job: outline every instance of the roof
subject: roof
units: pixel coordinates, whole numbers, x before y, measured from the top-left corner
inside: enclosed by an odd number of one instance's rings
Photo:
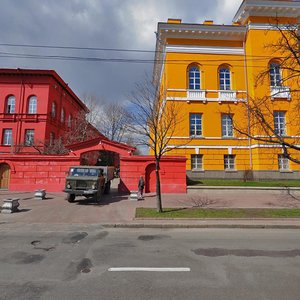
[[[75,100],[79,105],[85,112],[89,112],[89,110],[87,107],[79,98],[68,85],[54,70],[50,70],[30,69],[22,69],[18,68],[16,69],[0,68],[0,76],[2,75],[21,76],[19,75],[26,76],[49,76],[55,79]]]

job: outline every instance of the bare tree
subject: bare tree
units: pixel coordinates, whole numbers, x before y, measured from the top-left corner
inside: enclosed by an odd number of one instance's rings
[[[127,137],[127,130],[131,120],[128,112],[123,104],[117,102],[113,102],[103,106],[102,116],[97,124],[97,128],[108,138],[113,141],[120,142],[125,142]]]
[[[160,176],[160,162],[163,155],[175,148],[168,147],[168,146],[175,132],[179,125],[183,120],[178,102],[174,101],[166,101],[166,96],[163,90],[162,90],[148,80],[137,84],[131,100],[131,124],[129,128],[130,132],[139,137],[139,145],[143,145],[148,147],[153,151],[155,159],[156,187],[157,209],[158,212],[162,212],[162,202]]]
[[[298,30],[298,25],[292,24],[284,26],[274,24],[275,29],[279,32],[279,39],[273,43],[265,46],[266,50],[271,51],[276,63],[275,65],[270,65],[265,69],[259,72],[256,76],[255,88],[263,86],[270,86],[270,73],[278,71],[274,68],[280,67],[280,78],[275,78],[276,81],[271,84],[271,91],[265,91],[265,95],[252,97],[248,96],[247,104],[245,102],[245,119],[248,119],[248,125],[233,122],[234,129],[241,134],[256,141],[265,143],[271,146],[281,146],[284,157],[296,163],[300,164],[299,153],[296,152],[300,150],[298,135],[300,135],[300,100],[299,96],[300,70],[300,38]],[[284,127],[288,127],[293,131],[288,134],[282,128],[278,128],[274,121],[274,112],[281,109],[276,99],[281,99],[284,98],[293,100],[285,104],[285,108],[289,116],[285,121]]]

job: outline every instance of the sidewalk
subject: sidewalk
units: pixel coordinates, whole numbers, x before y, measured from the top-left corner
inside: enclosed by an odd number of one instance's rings
[[[156,196],[153,194],[147,194],[144,200],[140,201],[130,200],[129,195],[118,195],[114,188],[110,195],[105,196],[104,201],[99,205],[94,203],[90,200],[80,200],[75,203],[68,203],[65,199],[65,193],[47,193],[47,199],[43,200],[38,200],[34,199],[34,193],[21,193],[4,191],[0,191],[0,205],[2,205],[4,198],[20,198],[20,212],[12,214],[0,214],[0,226],[4,225],[41,224],[82,224],[86,225],[91,224],[96,224],[108,227],[132,227],[136,228],[143,227],[166,228],[209,228],[213,227],[238,228],[300,228],[300,219],[157,219],[153,220],[145,219],[135,219],[135,209],[138,207],[156,207]],[[163,207],[191,207],[205,202],[205,207],[223,208],[225,207],[236,208],[291,208],[300,207],[300,190],[296,190],[288,191],[284,189],[227,189],[206,188],[196,189],[188,189],[188,194],[164,194],[162,197]]]

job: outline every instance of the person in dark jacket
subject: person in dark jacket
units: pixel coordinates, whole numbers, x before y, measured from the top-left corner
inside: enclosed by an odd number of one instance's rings
[[[143,192],[145,184],[143,176],[141,174],[138,184],[138,199],[143,199]]]

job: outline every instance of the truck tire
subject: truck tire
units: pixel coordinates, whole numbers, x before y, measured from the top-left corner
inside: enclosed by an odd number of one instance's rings
[[[108,194],[110,192],[111,182],[112,181],[108,181],[105,185],[104,192],[104,194]]]
[[[75,194],[67,194],[67,197],[66,198],[69,203],[73,203],[75,200]]]

